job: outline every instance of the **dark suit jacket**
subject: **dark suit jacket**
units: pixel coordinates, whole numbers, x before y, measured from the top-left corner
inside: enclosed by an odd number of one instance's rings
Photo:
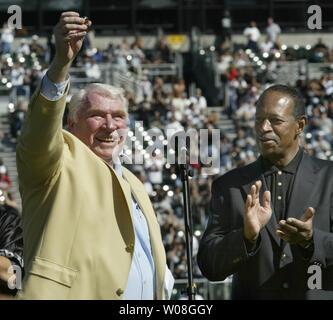
[[[282,241],[276,234],[277,223],[274,211],[268,224],[261,230],[256,249],[249,255],[244,240],[243,222],[246,198],[250,191],[251,185],[258,180],[264,181],[260,159],[244,167],[233,170],[215,180],[212,186],[211,212],[207,228],[201,240],[198,255],[198,262],[203,275],[212,281],[221,281],[233,273],[232,299],[333,299],[333,162],[316,159],[305,153],[297,171],[289,205],[287,209],[287,217],[300,218],[309,206],[313,207],[316,211],[313,220],[314,236],[314,251],[311,257],[306,257],[303,249],[296,245],[291,245]],[[308,273],[310,264],[320,267],[321,272]],[[309,290],[308,281],[315,284],[319,289]],[[260,193],[260,202],[266,188],[262,187]]]

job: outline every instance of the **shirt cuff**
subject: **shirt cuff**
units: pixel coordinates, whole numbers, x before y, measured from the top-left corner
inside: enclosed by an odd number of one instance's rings
[[[47,72],[43,78],[40,93],[47,99],[53,101],[59,100],[64,94],[67,86],[69,82],[69,76],[66,81],[59,83],[53,83],[47,75]]]
[[[244,237],[244,240],[246,248],[247,254],[250,256],[254,255],[259,246],[260,240],[260,234],[259,236],[256,240],[252,241],[248,240]]]

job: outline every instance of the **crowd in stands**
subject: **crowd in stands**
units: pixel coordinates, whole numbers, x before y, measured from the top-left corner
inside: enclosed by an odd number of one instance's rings
[[[136,122],[142,121],[144,133],[153,128],[159,128],[166,140],[166,129],[183,130],[197,130],[208,129],[208,152],[219,152],[220,168],[207,174],[203,174],[203,169],[208,166],[200,161],[191,164],[193,175],[190,181],[193,224],[195,232],[193,239],[194,257],[197,250],[200,235],[204,229],[209,210],[210,187],[214,178],[234,168],[248,164],[256,159],[257,153],[254,132],[255,102],[263,90],[273,83],[276,70],[276,62],[296,59],[292,52],[282,46],[276,38],[272,39],[268,37],[262,44],[252,37],[246,46],[237,46],[229,40],[216,49],[217,67],[221,82],[221,105],[226,115],[235,122],[235,131],[233,135],[223,131],[219,124],[219,115],[215,112],[208,112],[207,101],[201,89],[197,88],[194,93],[190,94],[184,79],[173,76],[152,76],[145,73],[141,80],[142,100],[138,102],[133,93],[125,88],[125,94],[129,102],[130,128],[133,134],[136,128]],[[157,213],[167,254],[168,265],[175,278],[187,278],[187,271],[185,249],[182,186],[176,166],[167,163],[165,153],[156,151],[150,157],[145,155],[143,164],[130,166],[137,176],[145,185]],[[10,38],[4,25],[2,39],[0,69],[3,85],[9,84],[11,104],[9,110],[12,138],[18,137],[27,108],[28,101],[38,85],[54,52],[53,42],[50,37],[47,47],[40,45],[38,35],[28,39],[22,39],[17,50],[13,52],[12,46],[7,44]],[[308,128],[302,138],[303,147],[310,153],[320,158],[333,160],[333,77],[328,74],[318,79],[301,78],[294,84],[302,93],[306,102],[307,115],[309,119]],[[141,38],[137,36],[133,43],[128,43],[126,39],[118,46],[111,43],[107,49],[101,51],[93,47],[93,33],[75,63],[86,68],[86,77],[93,82],[98,82],[106,62],[111,62],[120,72],[135,71],[144,63],[173,63],[174,56],[165,36],[160,37],[155,49],[146,50]],[[333,62],[332,49],[320,39],[315,47],[311,48],[313,61]],[[265,59],[266,70],[254,63],[250,55],[253,51],[261,55],[268,53]],[[220,138],[217,146],[213,144],[212,129],[220,129]],[[1,183],[10,183],[4,176],[5,170],[0,166]],[[201,277],[200,271],[194,262],[194,277]],[[195,151],[199,155],[202,151],[198,146]],[[132,158],[138,150],[133,148]],[[254,21],[250,28],[256,28]],[[145,139],[145,147],[149,143]]]

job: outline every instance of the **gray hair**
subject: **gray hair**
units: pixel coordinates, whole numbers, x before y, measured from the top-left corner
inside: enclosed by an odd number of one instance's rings
[[[102,96],[117,98],[121,100],[126,112],[127,120],[128,118],[128,102],[124,95],[124,89],[116,87],[111,85],[99,83],[92,83],[88,85],[83,89],[79,90],[76,94],[73,95],[69,103],[68,108],[69,111],[68,116],[75,124],[78,120],[78,114],[81,108],[87,104],[87,98],[90,93],[96,93]]]

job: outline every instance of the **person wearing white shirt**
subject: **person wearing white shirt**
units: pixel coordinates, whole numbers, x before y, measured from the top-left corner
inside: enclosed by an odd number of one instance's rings
[[[257,43],[261,35],[260,31],[259,30],[256,25],[256,23],[255,21],[251,21],[250,24],[250,26],[246,28],[245,29],[243,33],[248,39],[247,49],[248,48],[255,51],[259,50],[258,49],[258,45]]]
[[[14,39],[14,34],[12,28],[7,23],[3,23],[3,28],[1,32],[1,38],[2,50],[2,54],[11,54],[12,52],[12,46]]]

